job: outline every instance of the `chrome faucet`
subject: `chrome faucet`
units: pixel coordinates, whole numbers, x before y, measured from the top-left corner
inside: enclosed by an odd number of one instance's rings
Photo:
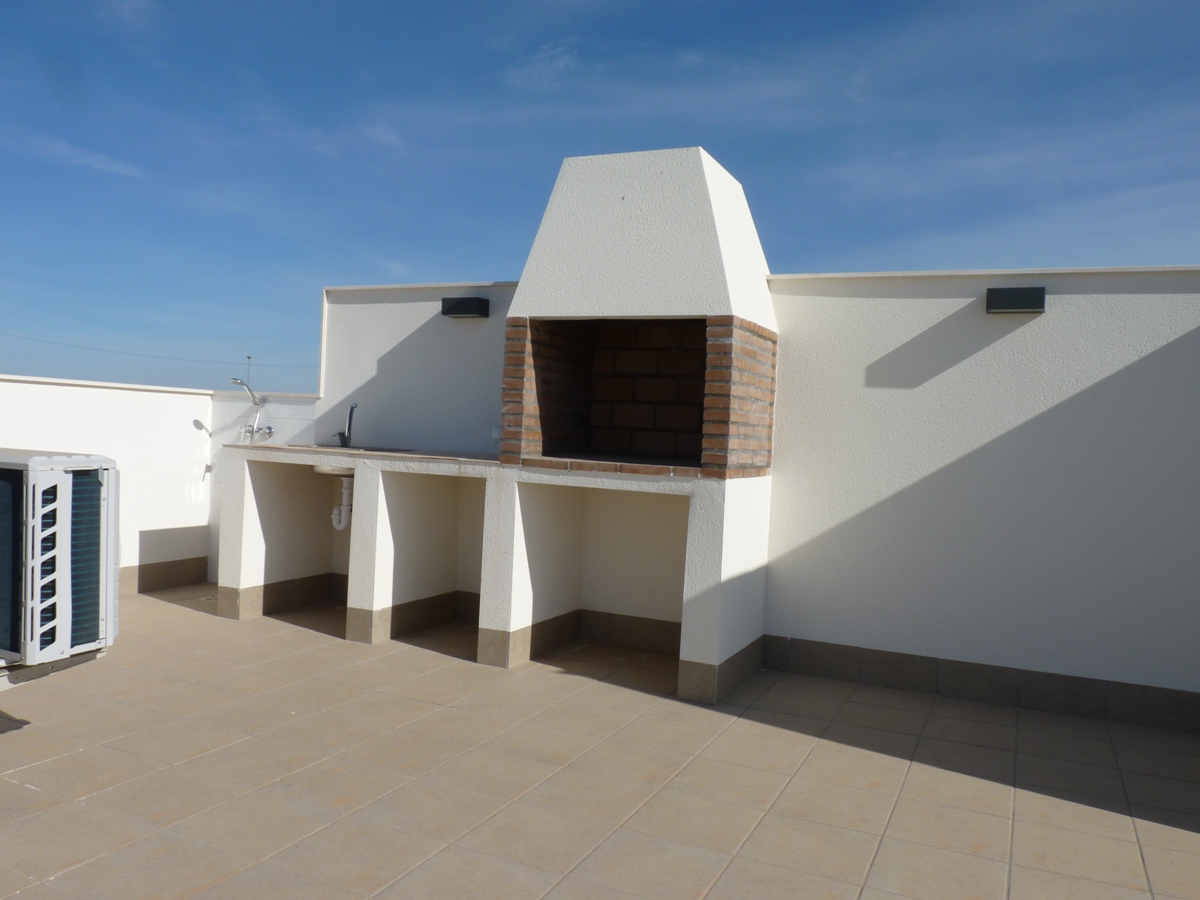
[[[254,437],[258,434],[273,435],[274,429],[270,425],[259,428],[258,424],[263,405],[268,401],[266,397],[258,397],[246,382],[238,378],[232,378],[231,383],[243,387],[249,395],[252,402],[256,409],[255,417],[252,424],[244,427],[244,434],[248,437],[249,443],[253,443]]]
[[[351,440],[352,426],[354,411],[357,407],[357,403],[351,403],[348,412],[345,428],[334,435],[339,441],[340,447],[347,448],[351,446]]]

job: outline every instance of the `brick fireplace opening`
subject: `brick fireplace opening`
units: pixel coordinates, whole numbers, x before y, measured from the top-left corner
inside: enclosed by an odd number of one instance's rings
[[[507,325],[501,463],[629,472],[669,469],[673,474],[739,477],[766,474],[770,467],[776,336],[766,328],[731,316],[688,319],[509,319]]]

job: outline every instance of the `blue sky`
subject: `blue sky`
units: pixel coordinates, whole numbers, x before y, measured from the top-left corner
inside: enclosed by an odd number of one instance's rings
[[[0,333],[169,357],[158,361],[0,337],[0,372],[211,387],[245,371],[233,362],[254,356],[254,384],[273,391],[315,388],[321,287],[330,285],[518,278],[562,157],[701,144],[743,183],[774,272],[1172,264],[1200,264],[1200,5],[1194,2],[780,3],[518,0],[505,4],[104,0],[10,3],[0,12]]]

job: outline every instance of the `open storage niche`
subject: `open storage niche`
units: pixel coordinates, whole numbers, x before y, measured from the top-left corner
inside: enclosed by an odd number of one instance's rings
[[[383,500],[392,546],[392,605],[391,634],[395,636],[456,620],[467,624],[478,625],[482,557],[485,481],[481,478],[390,472],[382,474]]]
[[[341,478],[316,474],[311,465],[250,461],[248,465],[251,496],[247,498],[256,509],[261,540],[258,544],[261,559],[243,558],[243,566],[261,570],[263,614],[280,613],[319,603],[345,605],[351,527],[339,532],[332,527],[331,510],[341,503]]]
[[[656,320],[535,320],[530,324],[532,356],[544,456],[626,460],[651,460],[691,466],[700,465],[706,364],[706,323],[704,319],[664,319]]]
[[[535,655],[576,639],[678,655],[687,539],[689,497],[682,495],[523,483],[518,486],[525,554],[516,563],[526,565],[532,599],[531,652]]]

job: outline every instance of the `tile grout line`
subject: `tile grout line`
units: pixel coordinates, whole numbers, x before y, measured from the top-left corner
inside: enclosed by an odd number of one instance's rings
[[[911,771],[912,761],[911,754],[905,767],[904,776],[893,798],[890,810],[882,830],[878,836],[870,862],[859,886],[858,897],[866,890],[866,886],[878,857],[879,851],[892,819],[897,805]],[[925,721],[922,726],[922,734],[917,736],[917,742],[914,746],[913,755],[914,755],[926,728],[932,711],[932,701],[929,708],[925,714]]]
[[[1117,770],[1120,776],[1125,805],[1137,845],[1147,892],[1153,897],[1152,884],[1146,859],[1140,831],[1133,816],[1131,803],[1124,768],[1121,766],[1116,744],[1112,731],[1112,723],[1108,721],[1106,730],[1108,734],[1110,746],[1117,765]]]
[[[782,794],[793,782],[797,777],[800,768],[819,744],[823,735],[832,723],[832,720],[826,722],[821,735],[815,736],[816,739],[800,761],[795,769],[776,793],[771,801],[758,817],[753,826],[747,832],[730,855],[730,858],[701,896],[700,900],[704,900],[716,886],[722,877],[738,856],[741,850],[757,830],[762,822],[774,807]],[[746,709],[755,709],[752,705]]]

